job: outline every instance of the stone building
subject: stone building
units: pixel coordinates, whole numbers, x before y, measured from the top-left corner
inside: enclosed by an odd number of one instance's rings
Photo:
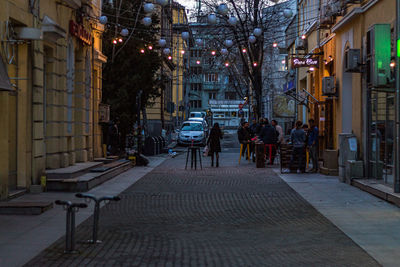
[[[18,192],[29,190],[30,185],[40,183],[40,177],[44,174],[46,169],[61,168],[102,156],[98,109],[101,98],[101,80],[102,64],[107,61],[101,52],[101,35],[104,27],[97,22],[101,12],[101,1],[67,0],[60,1],[48,0],[39,1],[1,0],[0,21],[0,65],[0,84],[7,84],[0,89],[0,197],[4,199]]]

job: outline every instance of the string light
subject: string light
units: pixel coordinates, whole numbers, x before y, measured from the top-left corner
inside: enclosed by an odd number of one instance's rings
[[[392,61],[390,64],[390,67],[393,68],[396,66],[395,62]]]
[[[202,63],[198,60],[196,62],[196,64],[200,65],[198,64]]]
[[[253,64],[254,67],[257,67],[258,65],[257,61],[256,63],[255,61]]]
[[[212,50],[214,51],[211,51],[211,53],[214,57],[216,55],[216,51]]]
[[[275,42],[273,44],[274,49],[275,48],[279,45]]]
[[[153,46],[150,45],[149,47],[148,45],[148,49],[151,50],[153,49]]]
[[[304,33],[301,37],[301,39],[304,39],[302,40],[306,39],[306,35]]]
[[[242,48],[242,52],[245,53],[248,51],[244,48],[243,50]]]
[[[229,67],[229,62],[226,62],[225,65],[227,67]]]
[[[168,60],[172,60],[172,56],[168,56]]]
[[[284,60],[282,60],[282,64],[285,64],[287,62]]]
[[[181,53],[182,55],[185,54],[185,50],[181,50]]]
[[[121,39],[120,37],[118,40],[119,43],[122,43],[123,41],[122,37]]]
[[[146,50],[142,49],[140,51],[142,54],[146,52],[144,51]]]
[[[115,39],[113,39],[112,43],[115,44],[117,44],[119,42]]]

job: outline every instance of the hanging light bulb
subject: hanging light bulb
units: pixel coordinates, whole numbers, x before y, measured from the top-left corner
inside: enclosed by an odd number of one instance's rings
[[[246,53],[247,51],[244,47],[242,50],[243,53]]]
[[[238,21],[236,17],[232,16],[228,19],[228,23],[232,26],[236,26],[236,25]]]
[[[224,3],[223,3],[219,5],[217,10],[219,14],[220,13],[222,15],[227,15],[229,11],[228,6]]]
[[[301,37],[301,39],[304,39],[302,40],[306,39],[306,35],[304,33]]]
[[[282,64],[285,64],[287,62],[284,60],[282,60]]]
[[[153,48],[152,44],[151,46],[150,44],[148,47],[149,50],[152,50]]]
[[[217,22],[217,18],[215,14],[209,14],[208,17],[208,23],[212,25],[216,24]]]
[[[118,42],[121,43],[123,42],[123,39],[122,38],[118,38]]]
[[[211,53],[214,57],[216,55],[216,51],[212,50],[214,51],[211,51]]]
[[[164,39],[160,39],[159,42],[159,46],[161,47],[165,47],[166,45],[166,40]]]
[[[172,56],[168,56],[168,60],[172,60]]]
[[[114,45],[118,43],[117,39],[113,39],[112,43],[114,44]]]
[[[228,50],[224,48],[221,49],[221,54],[224,55],[228,54]]]
[[[275,48],[279,45],[275,42],[273,44],[274,49]]]
[[[233,45],[233,41],[228,39],[228,40],[225,41],[225,45],[228,47],[231,47]]]
[[[142,49],[141,48],[140,53],[144,54],[146,52],[144,51],[146,50]]]
[[[286,7],[283,11],[283,16],[286,18],[291,18],[293,15],[293,11],[291,9],[287,8]]]
[[[189,32],[185,32],[187,31],[183,32],[182,33],[181,35],[183,40],[185,40],[189,39]]]
[[[198,65],[201,63],[200,60],[197,60],[196,63]]]
[[[163,51],[164,54],[166,55],[170,54],[170,49],[168,48],[164,48]]]
[[[257,62],[253,62],[253,66],[256,67],[258,66],[258,63]]]
[[[185,50],[181,50],[181,53],[182,55],[185,54]]]
[[[147,3],[145,4],[144,5],[144,10],[146,14],[150,14],[153,13],[154,9],[154,4],[152,3]]]
[[[253,30],[253,34],[258,37],[261,36],[262,32],[261,28],[256,28]]]
[[[157,0],[156,3],[163,7],[167,5],[168,4],[168,0]]]
[[[228,67],[229,67],[230,63],[229,65],[229,62],[225,62],[225,66]]]
[[[196,39],[196,43],[199,47],[200,46],[203,44],[203,40],[201,39]]]
[[[129,30],[125,28],[123,29],[122,29],[120,33],[121,35],[121,36],[125,37],[128,36],[129,32]]]
[[[249,42],[251,43],[255,43],[257,40],[255,36],[254,35],[250,35],[249,38]]]
[[[105,25],[106,24],[108,20],[107,16],[100,16],[99,21],[102,25]]]
[[[150,26],[152,22],[152,21],[151,17],[144,17],[142,20],[143,25],[148,26]]]

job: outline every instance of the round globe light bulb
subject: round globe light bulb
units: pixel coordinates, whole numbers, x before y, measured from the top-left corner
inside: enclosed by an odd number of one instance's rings
[[[283,10],[283,16],[286,18],[291,18],[293,15],[293,11],[291,9],[287,8]]]
[[[257,40],[255,36],[254,35],[250,35],[249,38],[249,42],[251,43],[255,43]]]
[[[199,47],[200,46],[203,44],[203,40],[201,39],[196,39],[196,43]]]
[[[170,49],[168,48],[164,48],[163,51],[164,54],[166,55],[170,54]]]
[[[142,20],[143,25],[148,26],[150,26],[152,24],[152,20],[151,17],[144,17]]]
[[[228,40],[225,41],[225,45],[228,47],[231,47],[233,45],[233,41],[228,39]]]
[[[122,29],[120,33],[121,35],[121,36],[125,37],[128,36],[129,32],[129,30],[125,28],[123,29]]]
[[[147,3],[144,5],[144,9],[145,13],[149,14],[153,13],[154,9],[154,4],[152,3]]]
[[[232,26],[236,26],[238,21],[236,17],[232,16],[228,19],[228,23]]]
[[[261,36],[262,33],[262,29],[260,28],[256,28],[253,30],[253,34],[258,37]]]
[[[99,21],[102,25],[105,25],[106,24],[108,20],[107,16],[100,16]]]
[[[217,10],[219,14],[220,13],[222,15],[227,15],[229,11],[228,6],[224,3],[223,3],[219,5]]]
[[[208,17],[208,23],[213,25],[217,23],[217,18],[215,14],[209,14]]]
[[[164,39],[160,39],[159,42],[159,46],[161,47],[165,47],[166,45],[166,40]]]
[[[222,49],[221,50],[221,54],[224,55],[228,54],[228,50],[224,48]]]
[[[183,40],[188,40],[189,38],[189,32],[182,32],[182,34],[181,35]]]

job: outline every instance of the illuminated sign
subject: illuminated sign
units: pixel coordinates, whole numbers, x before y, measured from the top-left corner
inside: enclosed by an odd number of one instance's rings
[[[319,58],[300,58],[294,57],[292,60],[292,65],[294,68],[305,67],[317,67],[318,69],[319,63]]]
[[[70,34],[78,38],[86,44],[89,45],[91,45],[92,39],[92,37],[90,33],[85,29],[83,25],[78,24],[72,20],[70,20],[69,27]]]

